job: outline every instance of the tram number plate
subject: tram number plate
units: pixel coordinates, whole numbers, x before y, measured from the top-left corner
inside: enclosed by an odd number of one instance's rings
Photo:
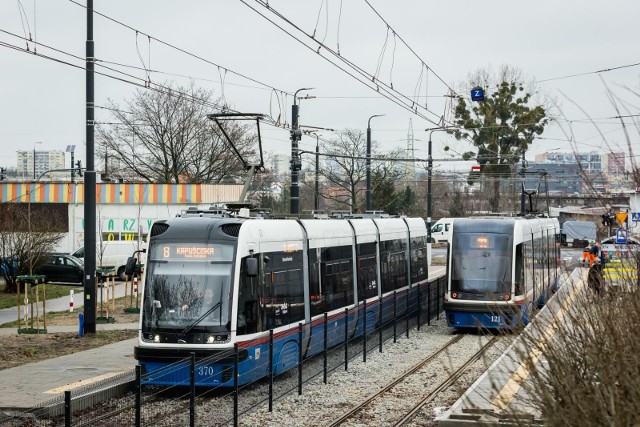
[[[491,323],[501,323],[501,316],[497,315],[491,315],[490,318]]]
[[[206,365],[202,365],[197,367],[196,371],[199,376],[213,376],[215,372],[215,367]]]

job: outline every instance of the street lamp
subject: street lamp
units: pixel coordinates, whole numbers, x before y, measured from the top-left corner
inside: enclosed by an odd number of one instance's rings
[[[36,144],[40,144],[43,142],[39,141],[35,141],[37,142],[34,142],[33,155],[33,179],[35,182],[36,178]]]
[[[298,141],[300,141],[302,134],[299,128],[298,119],[299,113],[299,109],[296,101],[298,92],[303,91],[311,90],[315,88],[300,88],[294,94],[294,102],[292,106],[292,125],[291,134],[292,148],[290,165],[291,173],[290,198],[290,214],[295,215],[299,214],[299,196],[298,173],[302,167],[298,149]]]
[[[373,115],[368,119],[367,134],[366,159],[366,211],[371,211],[371,132],[370,123],[372,118],[385,116],[383,115]]]
[[[447,131],[449,128],[435,128],[433,129],[427,129],[425,130],[430,131],[429,135],[428,144],[428,160],[427,171],[428,175],[427,186],[427,232],[428,242],[431,243],[431,232],[432,210],[432,171],[433,167],[432,148],[432,136],[433,132],[442,131]]]

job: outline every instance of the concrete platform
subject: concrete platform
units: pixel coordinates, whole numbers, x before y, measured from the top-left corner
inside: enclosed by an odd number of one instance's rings
[[[133,350],[137,337],[101,347],[73,354],[24,365],[1,371],[2,380],[0,384],[0,410],[6,414],[26,410],[40,406],[69,390],[87,386],[93,383],[133,371],[137,362],[133,356]]]
[[[535,333],[542,348],[549,339],[553,328],[551,318],[561,319],[565,311],[569,309],[574,300],[574,296],[584,287],[588,270],[587,268],[575,268],[572,274],[561,277],[561,285],[556,295],[551,298],[535,319],[536,325],[529,325],[520,335],[474,384],[456,401],[448,411],[438,418],[439,426],[447,427],[458,426],[466,427],[471,425],[480,426],[519,425],[541,423],[541,414],[531,407],[525,385],[530,371],[520,356],[526,353],[527,359],[535,361],[537,369],[544,369],[544,357],[539,350],[524,346],[523,336]],[[521,416],[516,420],[511,416],[515,411]],[[545,332],[539,337],[541,328]]]

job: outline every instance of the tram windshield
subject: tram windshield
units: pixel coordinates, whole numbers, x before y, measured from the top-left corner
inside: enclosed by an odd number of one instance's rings
[[[454,233],[451,248],[451,291],[480,294],[489,293],[511,293],[512,271],[512,236],[507,234],[473,233]]]
[[[147,259],[143,309],[143,332],[160,329],[175,329],[185,333],[191,330],[229,331],[231,287],[234,247],[227,244],[197,244],[151,243]]]

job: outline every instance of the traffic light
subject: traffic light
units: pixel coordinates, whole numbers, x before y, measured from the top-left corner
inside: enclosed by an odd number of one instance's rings
[[[82,171],[81,160],[77,160],[76,163],[76,167],[78,176],[82,177],[83,175]]]
[[[291,168],[292,171],[300,171],[302,168],[302,162],[300,158],[298,157],[296,157],[290,160]]]
[[[614,224],[615,218],[614,214],[610,213],[604,213],[606,214],[602,214],[602,224],[605,226],[613,226]]]
[[[0,168],[0,181],[4,181],[2,180],[6,179],[6,173],[5,175],[6,169],[4,168]]]
[[[290,136],[292,141],[297,141],[301,140],[302,132],[300,129],[292,129],[290,132]]]

